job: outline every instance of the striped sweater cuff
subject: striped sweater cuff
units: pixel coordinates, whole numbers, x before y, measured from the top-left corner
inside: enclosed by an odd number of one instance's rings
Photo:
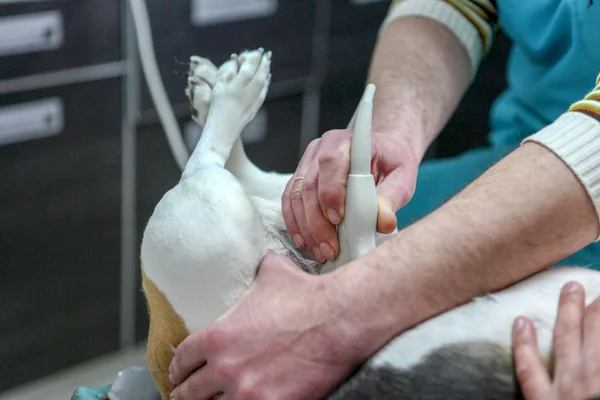
[[[497,21],[497,12],[493,1],[483,0],[478,1],[460,0],[394,0],[379,32],[381,32],[392,22],[400,18],[408,16],[419,16],[428,18],[438,21],[454,33],[466,49],[471,61],[474,76],[478,69],[480,63],[491,47],[498,28]]]
[[[563,114],[552,124],[525,139],[523,143],[531,141],[541,144],[556,154],[573,172],[582,184],[593,203],[600,223],[600,77],[599,75],[597,88],[582,100],[575,103],[570,107],[569,112]],[[600,240],[600,235],[596,240]]]

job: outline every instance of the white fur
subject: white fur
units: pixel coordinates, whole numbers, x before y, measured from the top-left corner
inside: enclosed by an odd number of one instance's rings
[[[295,256],[303,268],[312,270],[316,263],[301,258],[283,232],[285,228],[281,214],[281,195],[291,175],[264,172],[251,163],[244,152],[240,137],[243,127],[253,118],[265,99],[269,83],[270,56],[260,49],[234,56],[218,69],[209,61],[199,57],[192,57],[187,92],[197,113],[195,120],[204,127],[203,134],[187,165],[180,181],[160,200],[145,230],[142,246],[142,256],[146,273],[166,296],[191,332],[203,329],[225,312],[232,302],[251,285],[260,260],[268,250]],[[546,354],[550,348],[559,292],[566,282],[574,280],[584,284],[589,302],[600,295],[600,273],[582,268],[564,268],[546,271],[493,295],[482,297],[428,321],[405,333],[387,345],[370,361],[374,364],[390,364],[397,367],[410,367],[434,349],[450,343],[483,340],[510,346],[512,322],[519,315],[527,315],[534,320],[539,330],[539,346]],[[379,236],[378,242],[385,240],[385,236]]]
[[[586,290],[586,300],[588,304],[600,296],[600,273],[586,268],[563,267],[545,271],[495,294],[477,298],[471,302],[436,317],[403,334],[391,342],[372,359],[373,365],[390,364],[398,368],[409,368],[418,362],[431,351],[449,344],[459,342],[487,341],[502,345],[506,348],[511,348],[511,331],[514,320],[521,315],[531,318],[538,331],[538,345],[543,354],[550,354],[552,342],[552,333],[556,317],[559,294],[564,284],[570,281],[579,281]]]

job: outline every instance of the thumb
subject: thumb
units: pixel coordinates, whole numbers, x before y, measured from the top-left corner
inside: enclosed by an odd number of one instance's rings
[[[397,221],[393,204],[389,198],[379,195],[378,196],[378,207],[377,228],[377,232],[381,233],[386,234],[392,233],[396,227]]]
[[[378,203],[379,207],[377,225],[377,231],[385,234],[393,232],[397,224],[396,212],[408,203],[414,194],[416,177],[410,179],[407,175],[411,173],[401,168],[398,168],[381,180],[377,185]]]

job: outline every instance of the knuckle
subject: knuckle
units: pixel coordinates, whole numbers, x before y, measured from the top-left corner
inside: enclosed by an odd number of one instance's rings
[[[326,132],[322,135],[322,139],[325,141],[339,141],[344,139],[350,136],[349,131],[345,129],[333,129]]]
[[[219,360],[214,362],[214,369],[217,379],[224,381],[228,381],[234,378],[238,369],[236,363],[228,360]]]
[[[301,192],[303,195],[310,194],[316,191],[317,189],[317,181],[312,179],[308,180],[305,180],[301,186]]]
[[[181,386],[180,395],[176,397],[179,399],[190,399],[194,398],[194,394],[202,390],[202,386],[200,382],[193,376],[184,382]]]
[[[326,167],[337,164],[342,163],[345,159],[345,154],[341,150],[337,150],[329,150],[322,153],[319,157],[319,167]]]
[[[516,373],[518,377],[521,382],[526,381],[530,379],[532,374],[531,367],[531,363],[528,354],[527,350],[524,344],[520,344],[514,348],[514,355],[516,366]]]
[[[308,145],[306,148],[305,153],[308,153],[314,151],[318,146],[321,140],[320,138],[316,138],[318,139],[313,139]]]
[[[205,330],[202,335],[201,338],[203,345],[204,349],[208,352],[214,351],[220,348],[222,343],[226,336],[226,332],[218,327],[217,325],[213,325]]]
[[[571,317],[565,317],[558,321],[554,329],[554,336],[556,341],[560,343],[557,344],[565,344],[564,336],[569,336],[573,333],[577,331],[578,325],[576,321]]]
[[[525,386],[529,386],[533,379],[533,374],[531,369],[528,365],[524,365],[517,368],[516,367],[516,372],[517,378],[521,385]]]
[[[301,185],[293,185],[295,186],[291,189],[290,196],[290,202],[294,205],[300,202],[302,202],[302,190],[303,190]]]
[[[247,378],[242,381],[238,387],[237,392],[237,400],[265,400],[261,397],[260,390],[257,384],[252,380]]]
[[[573,380],[571,376],[566,374],[561,376],[557,377],[556,381],[556,385],[557,391],[559,395],[559,398],[570,398],[569,396],[573,389]]]
[[[409,203],[412,198],[414,194],[414,187],[412,188],[403,188],[399,189],[396,196],[381,196],[386,200],[387,200],[394,209],[394,211]]]
[[[343,187],[336,185],[330,185],[323,187],[319,194],[320,201],[325,205],[336,205],[342,200],[343,194]]]

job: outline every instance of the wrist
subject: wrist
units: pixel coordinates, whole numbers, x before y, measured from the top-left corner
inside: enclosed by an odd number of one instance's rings
[[[337,322],[334,331],[351,354],[355,362],[363,362],[382,347],[390,340],[409,327],[405,323],[405,318],[394,305],[402,302],[403,289],[396,283],[393,291],[386,290],[391,287],[384,277],[388,273],[383,271],[385,264],[380,263],[386,258],[379,250],[351,262],[336,270],[321,277],[328,280],[328,286],[334,288],[342,317]]]
[[[395,146],[398,154],[403,156],[403,162],[412,162],[419,165],[423,158],[427,149],[431,143],[427,139],[430,135],[424,134],[424,127],[415,122],[409,121],[407,118],[397,122],[394,127],[385,127],[374,130],[379,134],[391,137],[391,141]]]
[[[368,81],[377,85],[373,111],[373,131],[390,132],[402,130],[402,134],[406,135],[419,158],[422,158],[426,150],[446,124],[470,83],[472,78],[471,62],[468,54],[460,40],[445,26],[436,21],[416,16],[407,16],[389,25],[379,39],[375,49],[369,73]]]

